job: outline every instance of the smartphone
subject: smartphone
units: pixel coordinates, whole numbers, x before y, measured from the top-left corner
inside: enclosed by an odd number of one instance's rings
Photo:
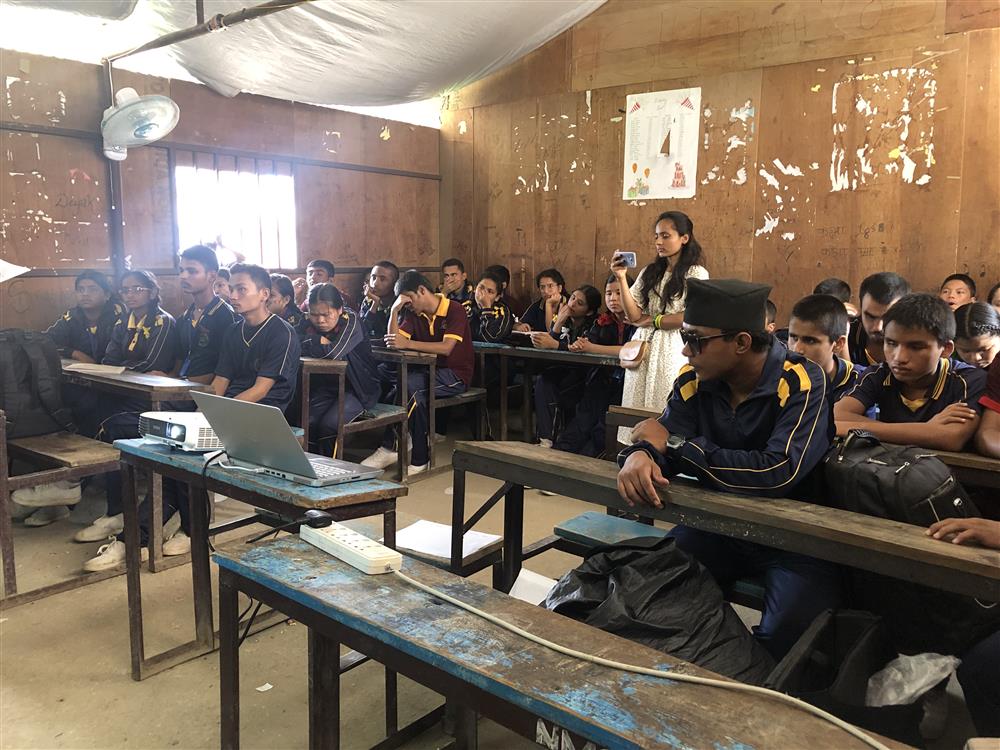
[[[632,268],[636,267],[636,252],[628,252],[620,251],[616,253],[615,258],[616,263],[623,263],[627,267]]]

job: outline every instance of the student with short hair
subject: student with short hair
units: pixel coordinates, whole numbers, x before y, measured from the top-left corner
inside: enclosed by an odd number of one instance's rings
[[[824,294],[813,294],[800,299],[792,309],[788,332],[788,348],[814,362],[822,368],[828,378],[828,397],[831,404],[835,403],[847,392],[853,389],[864,370],[864,368],[840,357],[846,347],[848,324],[848,316],[844,303],[835,297]]]
[[[1000,312],[985,302],[974,302],[962,306],[955,310],[956,331],[955,338],[955,351],[960,359],[966,363],[979,368],[989,368],[991,364],[1000,354]]]
[[[820,466],[832,443],[832,427],[826,394],[827,378],[819,365],[777,343],[765,331],[765,303],[770,287],[734,279],[714,280],[689,279],[683,321],[684,354],[689,364],[680,371],[662,416],[640,423],[632,432],[634,443],[619,454],[618,492],[629,505],[663,505],[657,490],[669,485],[668,477],[682,473],[713,489],[761,497],[791,497],[815,502],[820,492]],[[747,575],[762,574],[765,578],[765,608],[754,635],[778,661],[822,611],[837,607],[841,597],[840,572],[834,564],[793,553],[680,525],[671,530],[678,547],[702,562],[722,586]]]
[[[942,283],[940,290],[939,297],[946,302],[953,311],[966,304],[976,301],[976,283],[969,275],[962,273],[956,273],[948,276]]]
[[[228,268],[220,267],[217,272],[216,280],[213,286],[213,290],[216,296],[220,297],[226,304],[230,304],[230,288],[229,284],[230,278],[230,273]]]
[[[491,274],[497,277],[501,282],[501,295],[504,295],[510,283],[511,277],[509,269],[505,266],[497,264],[488,266],[483,273],[486,274]]]
[[[376,405],[380,392],[377,366],[371,354],[370,343],[357,313],[345,307],[342,296],[334,284],[322,283],[312,287],[309,292],[309,317],[300,335],[302,356],[326,359],[346,360],[347,366],[344,394],[343,415],[344,424],[351,422]],[[341,426],[337,378],[319,375],[310,390],[309,409],[310,452],[326,455],[331,455]]]
[[[462,305],[467,315],[471,317],[474,300],[474,287],[468,280],[464,264],[459,258],[448,258],[441,265],[442,282],[437,291],[442,293],[449,299]]]
[[[434,386],[436,397],[445,398],[464,393],[471,383],[474,367],[474,356],[469,321],[463,307],[439,293],[434,293],[432,284],[416,270],[410,269],[401,276],[395,287],[398,296],[390,311],[389,330],[384,340],[390,349],[411,350],[437,355],[436,383],[429,384],[429,370],[411,366],[408,373],[408,391],[411,395],[408,406],[409,424],[412,443],[410,474],[418,474],[429,468],[428,432],[429,428],[428,389]],[[393,430],[387,429],[381,446],[361,464],[384,469],[397,461],[397,454],[393,447]]]
[[[772,300],[768,299],[766,302],[766,315],[765,328],[766,332],[774,334],[776,327],[777,308],[776,305]]]
[[[885,362],[868,370],[855,387],[838,401],[834,408],[838,435],[845,435],[850,429],[861,428],[887,442],[916,445],[930,449],[961,451],[974,434],[979,423],[981,408],[978,402],[984,390],[986,374],[983,370],[949,359],[954,347],[955,325],[954,315],[943,300],[928,294],[908,294],[886,310],[883,317]],[[864,413],[873,407],[878,407],[878,419],[865,418]]]
[[[120,294],[127,309],[127,316],[120,319],[113,330],[102,364],[117,366],[136,372],[166,375],[174,370],[179,351],[178,334],[174,318],[160,307],[160,286],[154,274],[144,270],[130,270],[121,279]],[[99,398],[100,422],[97,438],[108,443],[121,439],[139,438],[139,415],[150,407],[145,399],[103,395]],[[106,513],[73,536],[79,542],[97,541],[119,534],[123,528],[122,502],[120,472],[105,474],[107,501]],[[91,567],[89,562],[83,566],[85,570],[104,569]]]
[[[180,252],[179,274],[181,290],[192,297],[192,302],[178,321],[179,350],[177,376],[183,378],[206,384],[212,381],[221,350],[223,338],[236,321],[236,317],[231,307],[215,293],[218,268],[217,258],[214,250],[204,245],[195,245]]]
[[[509,337],[514,323],[514,317],[503,298],[503,282],[498,276],[485,271],[480,277],[475,288],[475,301],[470,318],[470,325],[474,341],[501,343]]]
[[[243,318],[229,329],[223,341],[222,349],[211,385],[216,395],[274,406],[284,411],[294,395],[299,368],[300,348],[298,336],[289,324],[280,317],[269,312],[268,307],[271,292],[269,272],[257,264],[239,263],[230,267],[233,309]]]
[[[363,288],[364,295],[359,312],[363,332],[367,339],[381,339],[387,334],[389,312],[395,299],[394,287],[399,277],[399,268],[389,260],[379,260],[372,268]]]
[[[67,311],[45,331],[59,349],[60,356],[80,362],[95,363],[102,359],[110,339],[111,333],[125,309],[116,299],[107,275],[95,270],[84,270],[75,279],[77,305]],[[78,480],[49,483],[15,491],[10,499],[24,508],[15,507],[12,517],[23,519],[26,527],[41,527],[69,516],[65,503],[74,504],[80,500],[80,484]],[[61,388],[63,401],[71,411],[78,433],[90,437],[96,435],[100,416],[89,389],[65,382]]]
[[[552,447],[557,409],[563,413],[571,412],[582,394],[588,370],[578,365],[557,365],[547,367],[534,378],[534,395],[537,434],[540,444],[546,447]],[[567,351],[569,346],[592,328],[600,308],[602,294],[592,285],[582,285],[572,292],[568,301],[560,309],[548,333],[531,333],[532,344],[537,348],[556,349]]]
[[[587,373],[583,391],[576,405],[575,413],[555,439],[553,447],[558,450],[594,457],[602,455],[605,450],[605,419],[609,406],[620,404],[625,371],[620,367],[594,366]],[[627,292],[633,281],[627,276],[624,284],[613,274],[606,280],[604,296],[606,311],[598,316],[589,330],[567,346],[568,351],[615,356],[619,356],[622,347],[634,334],[634,326],[626,319],[622,302],[622,294]]]
[[[844,280],[834,277],[830,277],[818,283],[814,289],[812,294],[823,294],[833,296],[842,302],[847,310],[849,321],[852,321],[857,318],[859,313],[857,308],[851,303],[852,290],[850,285]]]
[[[307,297],[308,289],[319,283],[335,283],[336,270],[335,265],[330,261],[322,258],[310,260],[306,267],[306,279],[298,278],[292,283],[296,293],[295,299],[300,311],[304,313],[308,313],[308,302]],[[340,290],[346,306],[355,309],[351,295],[346,294],[343,290]]]
[[[893,272],[881,272],[866,277],[862,282],[860,289],[860,317],[852,323],[848,336],[848,348],[850,360],[856,364],[868,367],[882,363],[885,358],[883,350],[883,315],[898,300],[910,292],[910,285],[904,278]]]
[[[268,304],[268,310],[273,314],[277,315],[286,321],[294,329],[298,331],[300,327],[305,325],[306,317],[295,303],[295,292],[292,281],[287,275],[278,273],[270,273],[272,294]]]
[[[521,317],[519,323],[515,324],[514,330],[525,332],[531,331],[548,332],[561,306],[565,304],[567,300],[564,290],[565,282],[562,274],[556,268],[549,268],[541,271],[535,276],[535,285],[541,294],[540,298],[532,303]]]

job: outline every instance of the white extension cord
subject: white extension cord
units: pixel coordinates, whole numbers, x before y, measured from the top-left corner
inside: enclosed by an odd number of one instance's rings
[[[621,663],[569,648],[547,640],[458,599],[446,594],[409,577],[399,570],[393,570],[395,574],[415,587],[531,641],[565,655],[617,670],[652,676],[676,681],[753,693],[784,702],[828,721],[876,750],[890,750],[885,745],[858,728],[825,711],[796,698],[770,689],[736,682],[731,682],[676,672],[643,667]]]

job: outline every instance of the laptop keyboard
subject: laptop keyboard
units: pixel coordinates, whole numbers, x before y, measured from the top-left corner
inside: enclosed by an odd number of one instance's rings
[[[322,479],[346,475],[352,472],[347,469],[331,465],[324,462],[314,461],[310,461],[311,465],[316,473],[317,477]]]

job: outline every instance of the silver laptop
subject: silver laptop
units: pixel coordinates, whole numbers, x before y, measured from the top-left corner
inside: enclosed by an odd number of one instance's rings
[[[192,396],[224,447],[231,465],[252,471],[279,477],[295,482],[315,487],[320,487],[378,477],[383,470],[305,452],[278,408],[193,391]]]

